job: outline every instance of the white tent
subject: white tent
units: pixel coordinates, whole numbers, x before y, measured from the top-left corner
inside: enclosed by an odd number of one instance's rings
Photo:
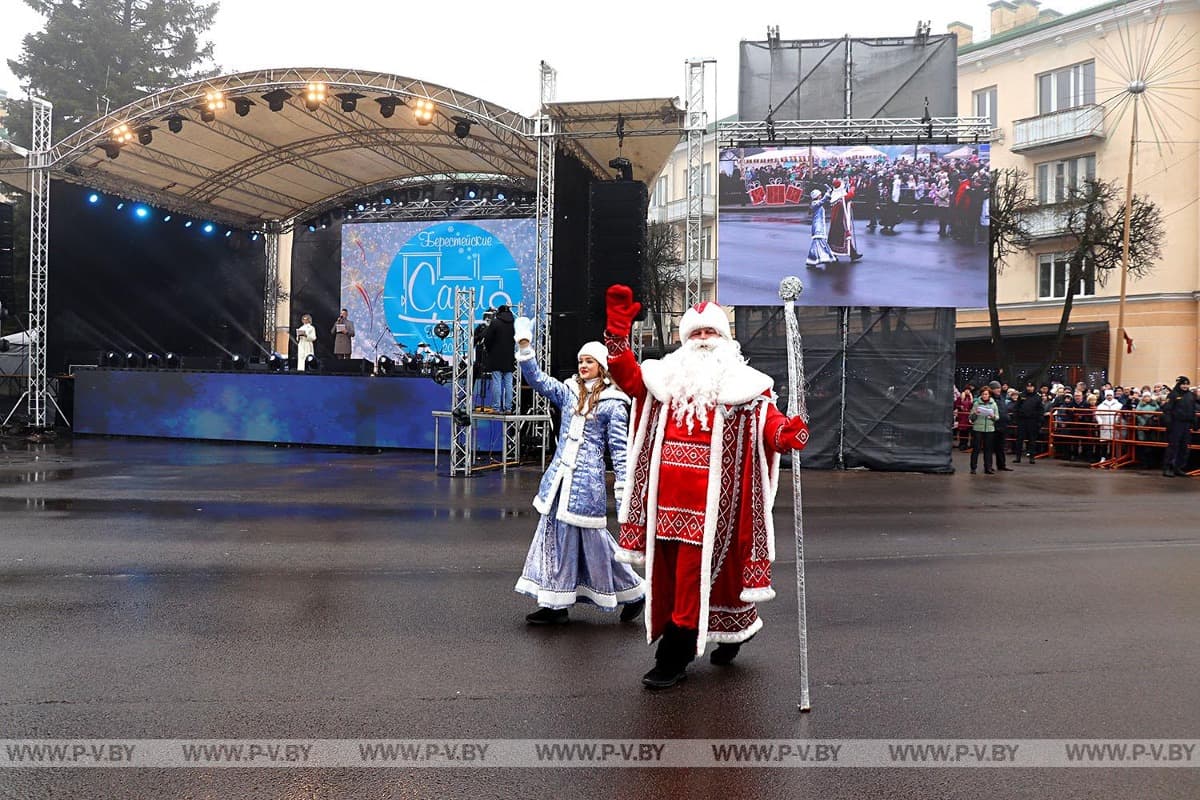
[[[976,155],[975,151],[969,146],[965,145],[941,156],[942,159],[959,158],[970,158]]]
[[[754,164],[801,161],[811,158],[817,159],[835,157],[833,153],[820,146],[802,147],[770,149],[760,153],[741,158],[743,164]]]
[[[881,151],[868,145],[856,145],[838,154],[841,158],[878,158],[887,156]]]

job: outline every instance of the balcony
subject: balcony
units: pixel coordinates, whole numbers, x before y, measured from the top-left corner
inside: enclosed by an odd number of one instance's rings
[[[687,202],[686,198],[669,201],[666,205],[651,205],[648,210],[648,221],[653,222],[663,222],[672,223],[685,221],[687,214]],[[712,218],[715,214],[715,198],[711,195],[704,195],[702,199],[702,218]]]
[[[1014,153],[1088,139],[1104,139],[1104,115],[1102,106],[1087,105],[1022,120],[1014,121],[1013,139],[1009,149]]]
[[[1044,205],[1028,213],[1026,217],[1031,237],[1036,240],[1057,238],[1066,235],[1066,223],[1067,213],[1065,208],[1060,205]]]

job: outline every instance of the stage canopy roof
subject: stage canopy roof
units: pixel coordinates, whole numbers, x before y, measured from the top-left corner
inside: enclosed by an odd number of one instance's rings
[[[182,213],[248,229],[261,228],[272,222],[287,224],[389,189],[434,181],[494,182],[533,186],[537,170],[537,120],[450,88],[389,74],[362,71],[303,68],[247,72],[198,81],[155,93],[102,117],[54,144],[50,156],[51,176]],[[631,161],[635,179],[652,183],[684,132],[684,113],[671,98],[548,104],[545,113],[555,123],[557,140],[576,154],[601,178],[613,176],[607,162],[620,154]],[[23,189],[28,185],[23,162],[11,156],[0,160],[0,180]]]

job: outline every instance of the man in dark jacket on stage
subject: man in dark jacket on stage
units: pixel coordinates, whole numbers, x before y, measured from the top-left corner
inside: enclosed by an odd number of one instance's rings
[[[1027,457],[1029,465],[1035,463],[1035,459],[1043,414],[1042,398],[1032,381],[1027,381],[1024,392],[1020,397],[1015,410],[1017,422],[1017,438],[1015,448],[1015,462],[1020,464],[1023,452]]]
[[[513,409],[513,374],[515,369],[514,316],[508,305],[501,304],[498,308],[484,336],[484,340],[487,350],[487,367],[492,373],[492,398],[496,405],[496,410],[501,413],[511,413]]]
[[[1162,405],[1163,421],[1167,429],[1167,438],[1168,444],[1163,464],[1163,473],[1164,477],[1184,476],[1192,430],[1197,427],[1197,403],[1195,394],[1191,390],[1189,377],[1179,376],[1175,385]]]

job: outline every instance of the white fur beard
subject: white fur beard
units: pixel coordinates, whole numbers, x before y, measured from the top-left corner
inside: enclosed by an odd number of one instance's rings
[[[702,430],[709,430],[708,413],[717,405],[724,378],[736,367],[745,363],[736,342],[717,337],[713,338],[687,340],[680,349],[664,357],[662,362],[670,368],[666,372],[665,388],[669,394],[675,423],[686,426],[691,434],[698,419]]]

